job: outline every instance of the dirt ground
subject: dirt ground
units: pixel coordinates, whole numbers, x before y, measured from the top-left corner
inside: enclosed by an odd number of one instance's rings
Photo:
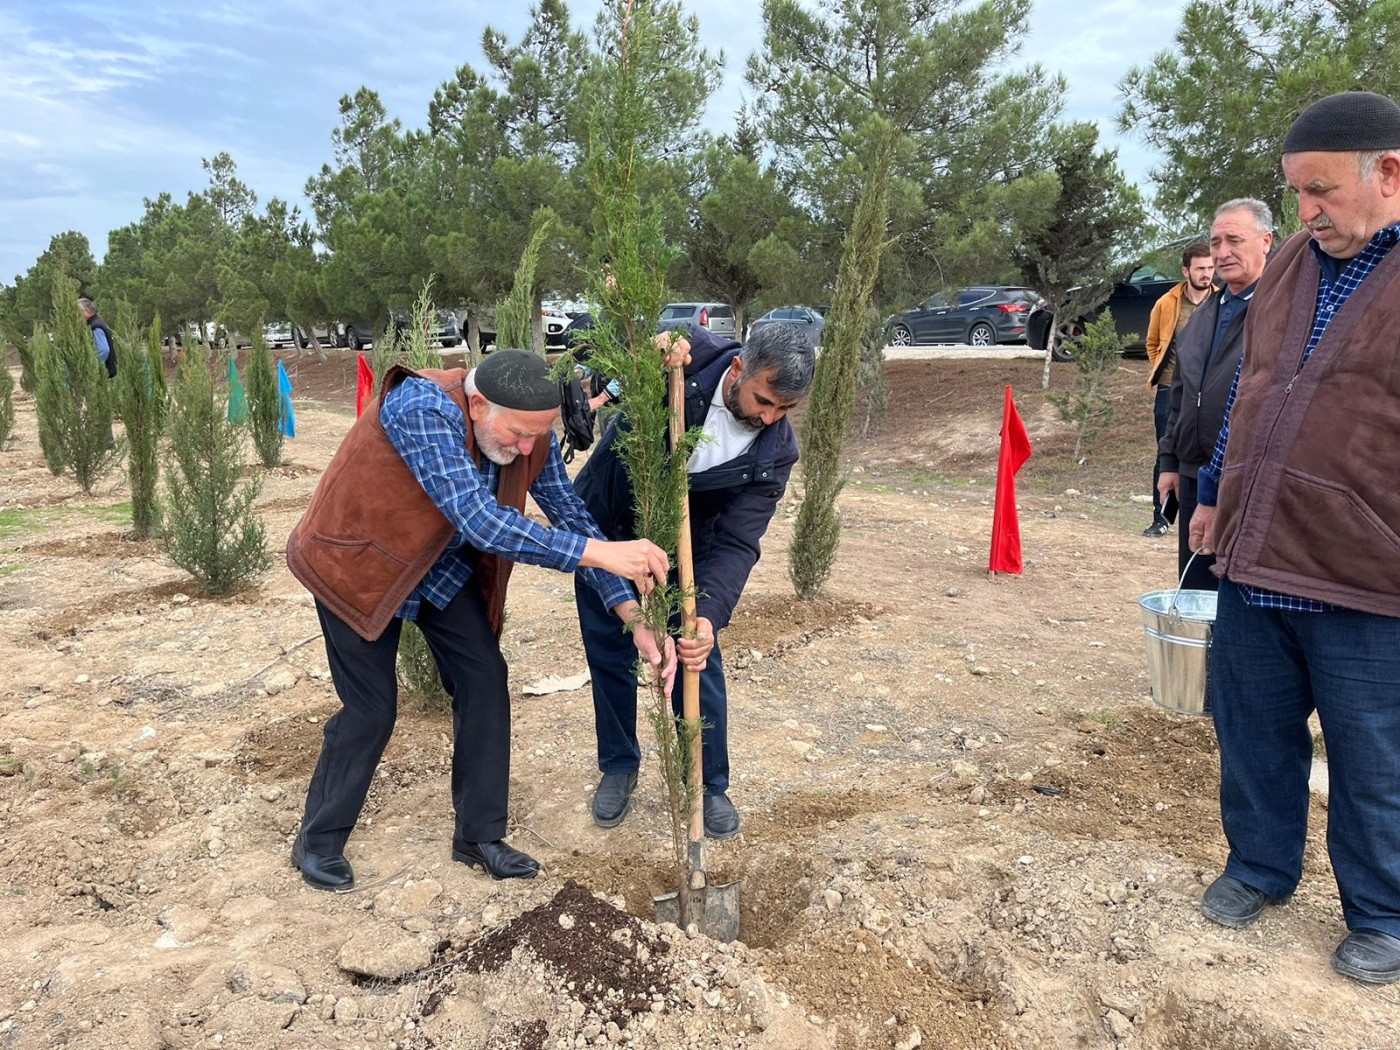
[[[742,835],[708,849],[712,878],[740,883],[741,942],[725,946],[652,921],[651,897],[668,890],[669,831],[650,759],[626,822],[604,832],[588,816],[596,775],[588,689],[527,697],[524,685],[584,669],[567,578],[524,566],[513,579],[505,641],[515,700],[511,840],[544,862],[540,879],[497,884],[451,860],[447,718],[406,705],[348,852],[360,884],[343,897],[308,890],[287,862],[324,722],[337,708],[310,598],[285,569],[280,548],[353,416],[354,356],[344,352],[321,364],[291,358],[299,428],[284,467],[255,471],[275,567],[231,599],[204,599],[155,542],[129,539],[128,488],[115,474],[90,498],[43,466],[31,399],[18,395],[18,439],[0,455],[0,1048],[487,1048],[648,1047],[1222,1050],[1378,1050],[1400,1046],[1396,992],[1359,986],[1332,973],[1328,956],[1345,932],[1324,845],[1326,804],[1315,799],[1304,882],[1293,902],[1240,933],[1206,923],[1195,904],[1226,855],[1216,812],[1217,757],[1210,722],[1164,712],[1151,703],[1136,596],[1172,580],[1177,535],[1145,539],[1151,413],[1142,361],[1123,363],[1116,423],[1076,465],[1071,435],[1039,393],[1036,361],[894,361],[886,423],[854,444],[838,565],[823,603],[795,604],[784,557],[797,505],[789,492],[733,624],[721,637],[730,674],[733,798],[745,818]],[[1025,575],[991,577],[985,572],[1002,389],[1012,383],[1036,451],[1019,478]]]

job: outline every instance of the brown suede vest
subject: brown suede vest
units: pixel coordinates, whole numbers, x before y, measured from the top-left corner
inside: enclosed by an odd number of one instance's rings
[[[385,377],[381,394],[355,422],[318,483],[304,516],[289,536],[286,553],[289,570],[320,601],[366,640],[377,640],[407,598],[445,551],[455,531],[416,479],[382,427],[380,413],[385,395],[407,377],[416,376],[436,382],[464,413],[467,452],[480,464],[464,386],[466,369],[415,372],[396,366]],[[529,456],[521,456],[500,471],[497,499],[498,505],[523,510],[526,493],[543,468],[550,450],[549,441],[538,441]],[[474,573],[486,601],[490,625],[499,637],[512,560],[480,551]]]
[[[1400,489],[1394,469],[1400,461],[1400,248],[1395,248],[1345,301],[1300,372],[1299,366],[1314,324],[1320,268],[1303,232],[1283,244],[1265,270],[1248,313],[1242,373],[1233,409],[1216,521],[1217,572],[1235,582],[1388,616],[1400,616]]]

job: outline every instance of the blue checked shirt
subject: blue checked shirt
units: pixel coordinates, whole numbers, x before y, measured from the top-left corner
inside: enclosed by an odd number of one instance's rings
[[[432,500],[457,530],[446,549],[397,613],[404,620],[415,620],[423,599],[443,610],[472,576],[474,569],[473,549],[566,572],[576,572],[588,538],[604,538],[569,482],[554,433],[548,435],[551,447],[543,470],[530,489],[530,494],[555,526],[549,529],[512,508],[498,506],[496,496],[501,467],[487,459],[479,469],[466,449],[466,420],[456,403],[433,381],[409,377],[385,397],[380,419],[388,438]],[[598,569],[583,569],[584,579],[598,592],[607,608],[636,597],[629,582]]]
[[[1327,255],[1313,240],[1310,244],[1321,269],[1314,323],[1299,369],[1304,366],[1333,318],[1348,298],[1381,262],[1400,239],[1400,222],[1379,231],[1359,254],[1344,262]],[[1216,442],[1210,464],[1198,473],[1198,502],[1202,505],[1216,505],[1228,439],[1230,414],[1235,401],[1242,364],[1241,359],[1228,397],[1223,424]],[[1319,612],[1336,610],[1337,606],[1311,599],[1285,595],[1259,588],[1240,585],[1244,600],[1251,605],[1301,612]]]

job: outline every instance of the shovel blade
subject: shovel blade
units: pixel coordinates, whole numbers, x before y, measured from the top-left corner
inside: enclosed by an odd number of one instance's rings
[[[718,942],[731,943],[739,938],[739,884],[735,882],[722,885],[709,885],[689,891],[691,920],[702,934]],[[676,891],[653,898],[656,922],[680,925],[681,913],[679,896]]]

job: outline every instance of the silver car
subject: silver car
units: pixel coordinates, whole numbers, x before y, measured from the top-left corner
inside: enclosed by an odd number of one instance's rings
[[[825,322],[824,317],[814,309],[803,306],[793,306],[774,309],[754,320],[749,327],[746,339],[751,338],[754,332],[767,325],[776,322],[781,322],[793,325],[805,332],[814,347],[821,347]]]
[[[691,326],[704,328],[716,335],[737,338],[736,320],[732,307],[723,303],[686,302],[667,304],[663,309],[658,323],[661,330]]]

